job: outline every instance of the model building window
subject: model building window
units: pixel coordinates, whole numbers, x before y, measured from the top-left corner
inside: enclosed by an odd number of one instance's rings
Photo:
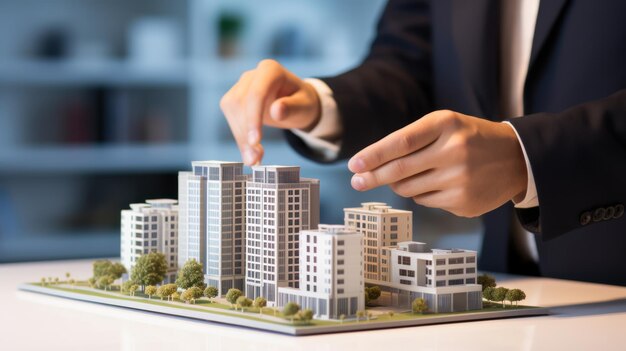
[[[450,275],[454,275],[463,274],[464,272],[465,271],[461,268],[462,269],[452,269],[448,270],[448,274]]]
[[[466,258],[466,263],[475,263],[475,259],[477,259],[473,256],[469,257]]]
[[[475,284],[476,282],[475,278],[470,278],[466,279],[466,284]]]
[[[462,257],[458,257],[460,258],[452,258],[448,259],[448,263],[451,264],[460,264],[464,263],[464,258]]]
[[[475,268],[473,267],[469,267],[471,268],[466,268],[466,273],[475,273]]]
[[[344,244],[344,240],[338,240],[337,243],[338,246],[343,246]]]
[[[408,273],[408,277],[415,277],[415,271],[410,270],[406,272]]]
[[[445,275],[445,270],[437,270],[436,273],[437,276],[445,276],[446,274]]]
[[[436,281],[436,286],[439,287],[444,286],[446,285],[446,281],[444,280],[440,280]]]
[[[401,278],[400,283],[406,285],[411,285],[412,283],[410,280],[406,280],[402,279]]]

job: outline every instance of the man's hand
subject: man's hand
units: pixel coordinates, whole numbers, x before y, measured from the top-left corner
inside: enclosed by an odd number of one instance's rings
[[[350,160],[348,167],[353,172],[352,185],[356,190],[363,191],[387,184],[398,195],[412,198],[417,204],[446,210],[459,216],[472,217],[481,215],[496,208],[514,198],[521,200],[526,193],[527,181],[527,170],[522,150],[512,126],[443,110],[431,113],[360,151]]]
[[[314,88],[287,70],[274,60],[262,60],[255,69],[243,73],[238,82],[221,98],[220,107],[225,115],[243,158],[244,162],[248,165],[254,165],[261,161],[263,156],[262,137],[262,125],[286,129],[310,129],[316,125],[321,113],[320,100]]]

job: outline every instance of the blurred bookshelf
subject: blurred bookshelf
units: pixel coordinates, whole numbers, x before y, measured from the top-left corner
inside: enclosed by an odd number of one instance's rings
[[[143,202],[145,198],[176,197],[177,171],[189,169],[192,159],[239,159],[239,154],[219,107],[219,99],[237,80],[243,71],[252,68],[263,58],[275,58],[302,77],[332,75],[356,65],[366,53],[384,0],[311,1],[303,0],[271,0],[260,2],[248,0],[133,0],[82,1],[70,0],[25,0],[0,2],[0,262],[86,257],[115,256],[119,253],[119,211],[132,202]],[[342,166],[323,167],[301,158],[285,144],[279,131],[266,131],[266,162],[301,164],[305,176],[330,179],[339,175],[347,181],[350,177]],[[327,193],[326,221],[340,221],[342,201],[330,200],[342,185],[329,184],[321,190]]]
[[[118,256],[119,252],[119,211],[133,202],[142,202],[147,198],[177,197],[177,171],[189,169],[191,160],[210,159],[240,159],[239,153],[218,105],[220,98],[238,79],[243,71],[254,68],[260,59],[274,58],[298,75],[308,77],[333,75],[356,66],[366,54],[385,0],[269,0],[263,1],[241,0],[118,0],[96,1],[60,0],[0,1],[0,262],[88,257]],[[385,188],[362,194],[349,188],[350,175],[344,165],[322,166],[301,158],[286,145],[280,132],[268,129],[264,134],[265,163],[301,164],[304,176],[322,179],[322,222],[342,223],[343,208],[367,201],[386,201],[396,207],[411,208],[412,201],[398,198]],[[447,230],[464,234],[468,226],[453,226],[446,216]],[[427,234],[434,238],[436,230]]]

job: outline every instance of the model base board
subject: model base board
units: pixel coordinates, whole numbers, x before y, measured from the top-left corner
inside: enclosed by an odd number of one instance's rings
[[[385,314],[369,320],[362,319],[358,321],[352,320],[339,321],[319,320],[314,320],[305,325],[294,323],[282,318],[275,318],[267,320],[253,312],[236,312],[232,310],[219,310],[181,302],[167,302],[156,299],[137,298],[113,292],[106,293],[101,290],[55,286],[42,286],[37,283],[28,283],[18,286],[20,290],[44,294],[64,298],[168,315],[231,325],[296,336],[300,336],[342,332],[372,330],[390,328],[476,321],[481,320],[548,315],[550,311],[546,308],[527,306],[507,306],[503,308],[497,306],[473,311],[442,314],[413,314],[409,312],[396,313],[392,316]]]

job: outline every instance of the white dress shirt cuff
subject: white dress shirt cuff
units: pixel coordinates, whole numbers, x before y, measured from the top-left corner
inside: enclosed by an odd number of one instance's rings
[[[338,158],[341,145],[341,137],[343,132],[339,114],[336,102],[333,96],[333,92],[327,84],[318,79],[309,78],[304,81],[311,84],[317,92],[320,100],[321,108],[321,114],[320,119],[316,125],[309,131],[305,131],[298,129],[291,129],[291,131],[300,138],[308,147],[322,155],[325,161],[331,161]]]
[[[530,162],[524,146],[523,142],[518,133],[512,124],[507,121],[502,122],[509,125],[512,128],[516,135],[522,149],[526,165],[528,182],[527,185],[527,189],[525,197],[522,201],[518,202],[513,201],[516,208],[530,208],[539,206],[539,203],[536,186]]]

